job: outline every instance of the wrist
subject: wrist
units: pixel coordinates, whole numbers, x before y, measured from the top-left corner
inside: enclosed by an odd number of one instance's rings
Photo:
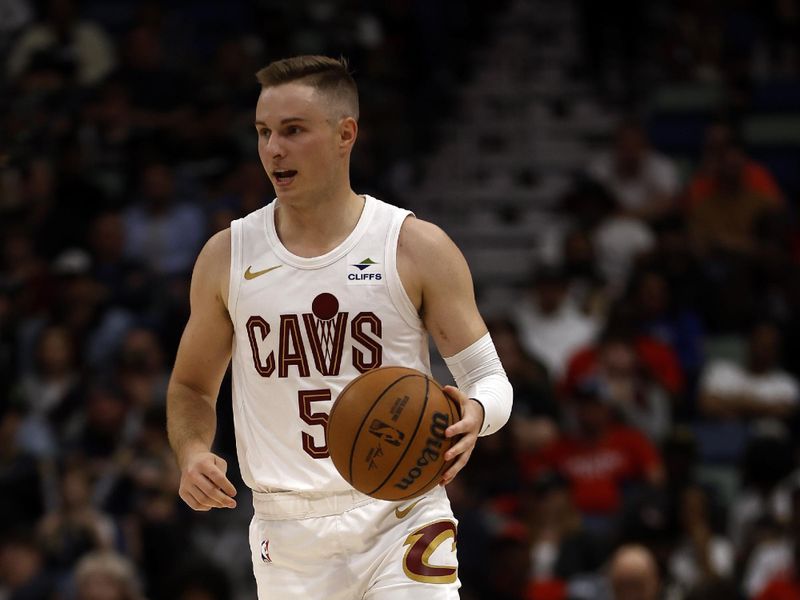
[[[477,431],[482,431],[484,425],[486,413],[485,408],[482,402],[476,398],[469,398],[473,401],[479,406],[481,412],[480,425]]]
[[[193,442],[195,443],[186,444],[181,450],[177,457],[178,459],[178,465],[181,471],[185,471],[188,467],[193,457],[199,454],[203,454],[211,451],[206,445],[201,442]]]

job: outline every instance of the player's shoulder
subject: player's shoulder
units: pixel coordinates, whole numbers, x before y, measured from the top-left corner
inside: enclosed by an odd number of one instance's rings
[[[231,250],[231,231],[229,227],[216,233],[209,238],[201,250],[197,258],[192,277],[194,287],[211,291],[223,299],[227,298],[229,285]]]
[[[429,285],[438,286],[445,282],[452,284],[470,279],[469,270],[463,254],[447,234],[438,225],[413,217],[406,219],[401,229],[397,247],[398,267],[406,267],[406,273],[413,272],[413,276],[419,280],[423,288]]]
[[[202,262],[214,264],[219,263],[229,264],[231,252],[231,229],[228,227],[212,235],[205,243],[198,257],[198,263]]]
[[[402,251],[423,257],[428,256],[431,251],[441,251],[449,248],[455,250],[455,244],[440,226],[411,215],[403,223],[400,232],[398,243],[399,247]]]

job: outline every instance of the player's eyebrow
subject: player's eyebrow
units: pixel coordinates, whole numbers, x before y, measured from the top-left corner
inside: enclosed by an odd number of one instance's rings
[[[298,122],[307,121],[307,118],[297,117],[289,117],[281,120],[280,122],[281,126],[291,122]],[[266,123],[262,121],[256,120],[254,125],[266,126]]]

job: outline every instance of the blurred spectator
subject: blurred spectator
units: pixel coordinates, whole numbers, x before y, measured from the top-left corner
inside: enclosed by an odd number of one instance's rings
[[[54,458],[57,452],[58,435],[80,409],[82,385],[74,343],[68,330],[62,326],[52,325],[42,329],[36,345],[35,368],[28,376],[22,378],[18,393],[26,411],[26,417],[21,440],[23,447],[42,457]]]
[[[767,589],[771,581],[781,578],[791,571],[793,560],[793,541],[782,526],[768,518],[760,522],[756,532],[756,542],[744,565],[744,570],[742,574],[742,587],[749,598],[756,598]]]
[[[65,447],[73,454],[77,454],[86,460],[93,477],[97,478],[106,477],[115,478],[118,470],[117,461],[135,435],[137,424],[129,403],[120,390],[112,384],[95,382],[90,385],[87,394],[84,412],[81,419],[65,437]]]
[[[680,185],[677,169],[670,159],[649,147],[645,131],[639,123],[633,120],[626,120],[618,126],[612,148],[598,156],[589,164],[588,171],[589,175],[605,186],[617,200],[622,211],[632,217],[646,221],[654,221],[667,215],[677,208],[676,200]]]
[[[52,168],[52,174],[47,183],[39,183],[34,187],[41,188],[40,194],[31,198],[31,220],[37,235],[37,246],[46,257],[56,257],[62,249],[69,248],[86,249],[89,227],[92,220],[106,205],[106,200],[102,191],[87,175],[86,155],[82,146],[74,136],[70,136],[62,141],[63,148],[60,160],[47,168]]]
[[[592,385],[596,385],[607,403],[622,417],[623,421],[644,433],[655,442],[659,442],[668,434],[671,424],[672,403],[668,394],[649,374],[645,365],[640,361],[634,341],[622,337],[606,337],[598,344],[597,367],[591,378]]]
[[[579,310],[592,319],[599,322],[604,319],[609,308],[610,296],[606,282],[600,271],[590,232],[579,228],[574,228],[566,233],[563,240],[562,257],[562,267],[565,277],[569,282],[569,295],[571,300]]]
[[[2,0],[0,3],[0,29],[0,49],[5,50],[6,45],[12,38],[15,33],[30,22],[33,16],[32,4],[31,0]]]
[[[559,209],[574,225],[590,234],[598,269],[613,295],[621,293],[626,285],[629,273],[638,258],[650,250],[654,244],[654,236],[648,225],[640,219],[627,215],[620,207],[618,200],[605,186],[590,180],[582,179],[560,200]],[[563,244],[556,244],[560,249]],[[559,262],[563,257],[557,256]]]
[[[797,532],[795,532],[792,553],[792,562],[790,566],[786,571],[772,578],[754,600],[800,600],[800,541]]]
[[[0,512],[6,524],[14,524],[24,527],[33,527],[43,513],[44,507],[44,483],[41,465],[33,455],[18,442],[23,421],[23,414],[19,407],[7,406],[0,409]]]
[[[686,201],[690,210],[718,194],[730,182],[725,179],[733,174],[742,191],[756,196],[767,206],[779,208],[784,204],[783,195],[776,181],[766,168],[745,154],[741,142],[730,125],[718,122],[709,126],[706,131],[703,152],[699,169],[689,182]]]
[[[0,534],[0,596],[6,600],[56,600],[60,598],[57,594],[56,581],[52,574],[45,566],[45,559],[33,535],[23,530]]]
[[[560,413],[546,368],[523,349],[516,329],[511,322],[503,320],[491,320],[487,324],[499,356],[514,390],[514,413],[511,425],[517,448],[531,450],[538,448],[552,441],[557,432]]]
[[[141,261],[127,258],[124,252],[126,243],[124,222],[121,214],[116,212],[108,212],[98,215],[91,225],[89,243],[92,256],[92,275],[96,282],[102,286],[102,293],[109,304],[123,307],[141,314],[148,314],[153,307],[158,290],[153,281],[153,276]]]
[[[711,582],[721,579],[729,579],[734,575],[735,561],[735,549],[731,541],[716,531],[713,520],[713,507],[707,492],[699,486],[690,486],[682,492],[679,516],[682,538],[679,544],[670,557],[669,572],[674,582],[686,593],[707,582]]]
[[[85,251],[72,249],[61,253],[53,263],[52,270],[55,277],[55,295],[51,310],[56,322],[66,327],[73,339],[82,342],[79,351],[83,357],[83,366],[93,370],[109,365],[121,338],[126,330],[130,327],[132,320],[130,312],[121,307],[109,303],[103,289],[92,276],[92,265],[91,258]]]
[[[114,525],[110,518],[94,508],[92,504],[90,474],[82,464],[75,462],[64,467],[61,475],[59,501],[57,509],[48,513],[38,525],[38,534],[47,557],[50,568],[57,573],[66,574],[85,553],[95,550],[107,550],[113,548],[115,533]]]
[[[115,63],[115,53],[113,44],[106,34],[98,25],[79,18],[76,3],[72,0],[49,0],[44,3],[43,19],[25,30],[10,50],[7,67],[9,75],[13,78],[19,76],[38,53],[47,52],[57,60],[70,65],[75,70],[76,82],[82,85],[89,85],[97,82],[112,69]]]
[[[730,130],[722,126],[715,126],[709,130],[705,154],[699,173],[689,184],[687,204],[687,216],[691,233],[700,250],[705,253],[722,251],[748,255],[754,253],[758,244],[757,225],[769,212],[783,210],[783,197],[772,177],[765,169],[748,158],[740,142],[736,140]]]
[[[704,370],[700,385],[700,407],[704,414],[719,419],[753,419],[769,417],[783,419],[795,414],[800,396],[800,388],[796,379],[782,368],[780,355],[781,335],[777,326],[767,322],[758,322],[749,331],[747,357],[743,363],[722,359],[713,360]]]
[[[87,554],[78,564],[75,570],[76,600],[146,600],[141,592],[141,587],[133,565],[124,557],[116,553],[106,551]]]
[[[612,593],[613,600],[658,600],[661,593],[661,583],[658,567],[650,551],[642,546],[631,545],[621,547],[615,552],[610,561],[608,577]]]
[[[108,77],[96,88],[87,103],[82,115],[83,121],[79,134],[79,139],[83,147],[86,168],[91,175],[93,183],[102,190],[105,196],[118,202],[125,196],[130,166],[129,156],[135,154],[142,130],[138,127],[130,92],[119,75],[115,74]]]
[[[124,395],[141,414],[152,405],[164,407],[166,400],[166,392],[169,374],[163,349],[155,331],[143,328],[132,328],[126,334],[121,344],[117,361],[117,379]]]
[[[602,540],[585,529],[572,499],[568,481],[557,473],[544,472],[529,485],[524,488],[521,494],[521,518],[528,528],[531,544],[531,575],[533,582],[530,590],[537,599],[537,589],[557,581],[564,583],[577,576],[592,573],[599,569],[607,557],[608,549]]]
[[[543,266],[536,269],[533,277],[532,288],[527,296],[514,307],[514,316],[520,332],[520,341],[527,351],[542,361],[554,378],[559,378],[566,368],[567,361],[573,353],[593,340],[598,325],[590,318],[580,312],[568,296],[568,281],[564,272],[558,267]]]
[[[129,94],[134,110],[134,123],[145,130],[155,131],[162,130],[168,131],[179,124],[183,116],[182,111],[187,108],[187,98],[189,88],[185,71],[178,71],[170,63],[164,49],[160,32],[151,25],[139,25],[131,29],[124,40],[122,65],[116,74]]]
[[[155,273],[167,276],[188,273],[205,238],[205,218],[200,208],[187,202],[180,202],[176,196],[174,174],[169,165],[162,160],[154,160],[143,167],[141,174],[141,203],[133,205],[124,215],[126,246],[126,255],[133,259],[140,259]]]
[[[794,455],[794,444],[780,422],[761,422],[751,431],[738,467],[740,481],[738,491],[730,504],[729,534],[742,559],[748,557],[762,538],[770,535],[774,527],[784,528],[793,521],[793,493],[798,481],[790,475],[796,461]],[[735,435],[728,433],[732,446],[737,443]]]
[[[669,346],[650,336],[637,331],[634,315],[628,306],[621,304],[613,309],[603,330],[595,344],[584,347],[571,357],[566,371],[561,383],[562,392],[568,394],[581,382],[592,378],[596,378],[601,369],[600,359],[603,348],[607,347],[612,350],[622,346],[632,348],[636,356],[636,362],[644,378],[653,382],[669,393],[672,398],[679,398],[684,390],[685,380],[677,356]]]
[[[659,451],[637,429],[615,422],[612,410],[598,388],[589,385],[573,390],[568,407],[574,420],[574,431],[565,434],[556,441],[536,454],[521,453],[522,466],[529,481],[548,469],[559,473],[569,481],[575,504],[587,520],[590,529],[605,534],[610,532],[623,504],[623,494],[626,487],[661,485],[665,478]]]
[[[524,530],[514,529],[506,532],[492,541],[488,549],[488,563],[486,567],[486,574],[488,585],[486,596],[498,600],[521,600],[524,596],[528,585],[529,575],[529,547]]]
[[[705,333],[703,324],[699,314],[690,306],[680,302],[675,298],[667,277],[657,270],[643,270],[632,279],[631,289],[632,300],[641,331],[647,335],[671,347],[678,359],[688,382],[694,382],[703,364]]]
[[[672,215],[653,224],[653,230],[655,234],[655,245],[639,259],[636,270],[629,284],[636,282],[639,274],[652,271],[662,274],[668,283],[669,291],[672,300],[671,305],[677,308],[686,306],[698,309],[702,306],[705,293],[704,279],[706,275],[703,271],[701,262],[692,247],[684,218],[680,215]]]

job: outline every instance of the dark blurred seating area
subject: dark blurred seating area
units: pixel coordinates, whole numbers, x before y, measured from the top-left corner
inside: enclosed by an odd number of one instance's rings
[[[246,531],[251,509],[237,472],[228,380],[220,393],[217,445],[240,492],[238,510],[193,514],[177,497],[179,475],[166,440],[164,406],[170,367],[188,311],[189,275],[198,250],[210,235],[274,197],[257,157],[252,118],[258,90],[253,73],[270,60],[301,53],[345,55],[352,67],[362,95],[361,128],[353,160],[353,186],[438,222],[458,242],[471,264],[481,308],[516,393],[513,419],[499,434],[481,439],[468,468],[448,487],[458,524],[463,600],[565,600],[800,599],[800,227],[800,2],[796,0],[606,0],[504,0],[496,3],[410,0],[225,1],[0,0],[0,600],[238,600],[255,596]]]

